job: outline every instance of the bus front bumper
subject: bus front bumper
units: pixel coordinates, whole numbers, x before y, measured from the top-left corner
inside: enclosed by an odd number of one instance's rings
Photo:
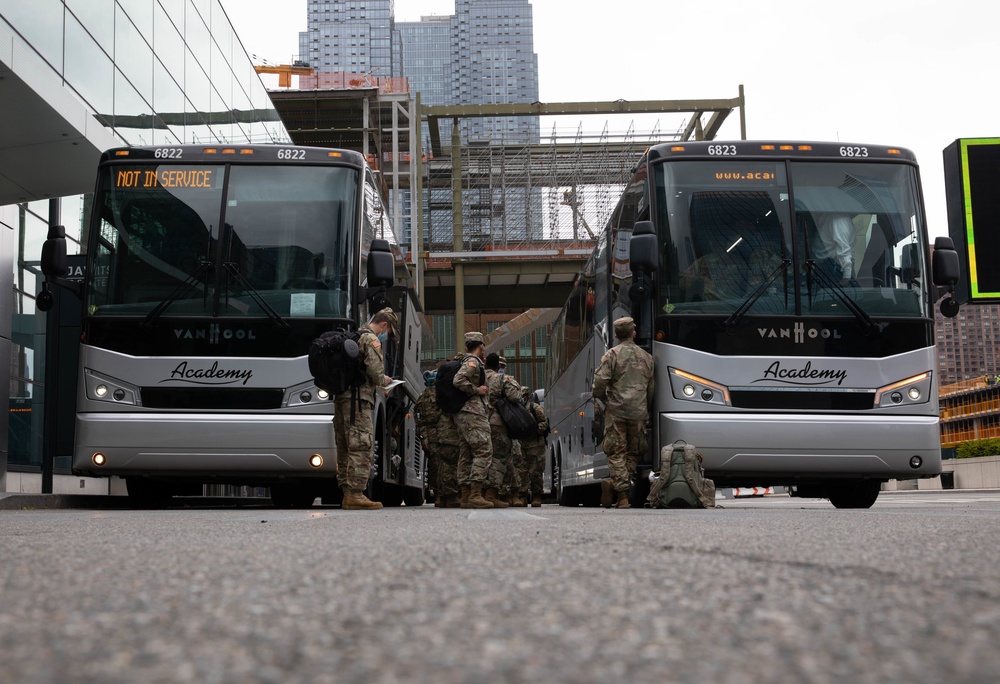
[[[704,466],[709,475],[723,479],[745,476],[762,476],[774,484],[791,483],[803,477],[857,477],[883,479],[910,479],[938,475],[941,470],[939,419],[935,416],[890,416],[736,414],[704,413],[664,413],[659,416],[660,445],[668,445],[679,438],[694,445],[704,458]]]
[[[78,414],[73,467],[75,472],[97,475],[183,475],[233,474],[284,477],[330,477],[337,473],[332,419],[330,415],[285,415],[278,417],[238,414],[191,415],[139,413],[110,413],[106,414]],[[317,453],[323,462],[317,466],[309,462]],[[98,453],[103,455],[103,465],[97,465],[95,457]]]

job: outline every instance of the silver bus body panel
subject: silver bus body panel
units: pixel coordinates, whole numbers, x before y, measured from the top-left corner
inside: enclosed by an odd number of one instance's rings
[[[234,358],[135,357],[83,344],[81,351],[82,382],[78,384],[76,432],[73,469],[97,474],[227,472],[306,476],[332,475],[336,473],[332,400],[317,400],[317,390],[308,371],[306,358]],[[108,379],[137,393],[141,387],[180,387],[192,389],[235,385],[241,388],[283,388],[285,399],[280,409],[236,411],[143,409],[139,404],[97,400],[92,392],[95,385]],[[108,459],[104,467],[95,468],[91,457],[98,450]],[[322,467],[309,466],[307,458],[316,452],[325,459]],[[313,402],[295,404],[301,392],[311,390]],[[224,375],[234,370],[234,378]]]
[[[81,413],[77,418],[74,468],[104,474],[172,474],[222,472],[229,473],[333,477],[336,473],[336,460],[331,416],[290,415],[272,417],[250,414]],[[104,454],[108,462],[102,467],[96,468],[90,459],[95,452]],[[312,454],[320,454],[325,460],[320,468],[310,466],[308,460]]]
[[[786,475],[849,475],[890,479],[934,476],[940,472],[939,420],[934,348],[925,348],[885,358],[811,357],[724,357],[668,344],[654,344],[657,392],[655,427],[660,447],[680,438],[695,445],[704,456],[706,470],[717,477],[757,473],[772,476],[775,484]],[[670,368],[677,368],[728,387],[773,390],[869,392],[927,371],[933,371],[927,398],[920,403],[858,411],[774,410],[746,409],[676,398],[671,387]],[[783,379],[776,377],[775,368],[815,371],[816,378]],[[912,456],[919,456],[923,465],[916,469],[910,466]]]
[[[774,483],[789,477],[816,475],[868,476],[883,479],[929,477],[940,473],[940,449],[928,448],[938,436],[938,420],[932,417],[914,416],[886,417],[839,415],[799,415],[668,413],[659,415],[660,433],[668,436],[664,443],[680,438],[695,445],[704,458],[704,465],[710,476],[760,474]],[[910,467],[909,460],[918,455],[924,465],[916,469]]]

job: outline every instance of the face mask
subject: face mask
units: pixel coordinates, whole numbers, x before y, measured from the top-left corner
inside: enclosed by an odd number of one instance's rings
[[[387,333],[381,333],[377,336],[379,340],[382,345],[386,344],[388,337]]]

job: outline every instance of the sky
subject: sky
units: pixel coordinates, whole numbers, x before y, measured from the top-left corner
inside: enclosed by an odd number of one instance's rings
[[[900,146],[914,151],[920,167],[931,238],[948,234],[942,153],[957,138],[1000,137],[1000,80],[993,72],[1000,60],[1000,3],[985,0],[840,0],[830,3],[813,0],[715,0],[703,3],[686,0],[617,0],[611,4],[576,0],[532,0],[535,51],[538,55],[540,102],[667,100],[736,98],[743,84],[748,139],[831,141]],[[220,0],[248,54],[275,64],[288,63],[298,52],[298,33],[306,28],[306,0]],[[454,0],[395,0],[396,21],[418,21],[422,15],[452,15]],[[636,131],[677,129],[681,121],[666,117],[635,118]],[[608,118],[559,121],[559,127],[601,132]],[[740,139],[738,112],[733,113],[723,126],[717,139]],[[610,130],[625,130],[632,121],[611,121]],[[267,87],[277,87],[276,77],[264,77]],[[551,124],[542,123],[543,136],[551,131]]]

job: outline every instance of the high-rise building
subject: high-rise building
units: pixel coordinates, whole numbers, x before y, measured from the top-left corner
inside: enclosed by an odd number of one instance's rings
[[[1000,304],[977,304],[965,303],[955,318],[946,318],[936,311],[935,331],[937,346],[939,382],[941,386],[987,375],[994,376],[1000,374]]]
[[[372,75],[376,77],[400,77],[402,73],[399,35],[394,28],[394,0],[309,0],[307,6],[307,31],[299,33],[299,57],[319,72],[340,71]]]
[[[421,93],[422,103],[430,105],[519,103],[530,103],[538,100],[538,75],[537,56],[534,51],[532,9],[528,0],[455,0],[455,15],[422,17],[419,22],[395,22],[393,0],[309,0],[307,6],[307,30],[299,34],[299,58],[320,72],[339,71],[387,77],[407,77],[412,91]],[[536,142],[538,135],[538,117],[473,120],[467,140],[494,142]]]

